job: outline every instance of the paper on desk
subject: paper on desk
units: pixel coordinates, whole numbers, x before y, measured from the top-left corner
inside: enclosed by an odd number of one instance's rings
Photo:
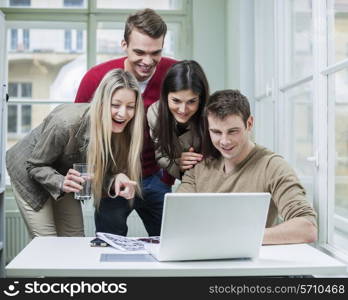
[[[115,248],[122,251],[130,251],[145,250],[144,244],[147,243],[158,243],[159,241],[159,237],[141,238],[130,238],[113,234],[100,232],[96,232],[96,236]]]
[[[145,250],[144,245],[142,242],[135,239],[108,233],[98,232],[97,231],[96,236],[115,248],[122,251],[130,251]]]

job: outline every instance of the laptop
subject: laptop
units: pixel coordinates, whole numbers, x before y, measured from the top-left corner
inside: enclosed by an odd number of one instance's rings
[[[267,193],[167,193],[165,197],[161,230],[160,243],[145,244],[146,250],[159,261],[209,260],[214,259],[251,258],[258,257],[263,237],[271,195]]]

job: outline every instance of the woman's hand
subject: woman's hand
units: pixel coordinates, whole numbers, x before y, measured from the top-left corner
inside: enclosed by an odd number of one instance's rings
[[[67,193],[74,192],[79,192],[83,187],[82,185],[85,181],[79,172],[74,169],[69,169],[68,173],[67,174],[64,179],[62,188],[63,192]]]
[[[116,175],[114,184],[115,196],[120,196],[124,198],[129,200],[134,198],[135,192],[135,188],[137,184],[135,181],[131,181],[125,174],[121,173],[117,174],[119,175]]]
[[[179,160],[180,171],[183,172],[189,169],[194,168],[192,167],[203,159],[203,155],[198,153],[195,153],[193,147],[190,147],[188,151],[190,152],[182,152],[181,156]]]

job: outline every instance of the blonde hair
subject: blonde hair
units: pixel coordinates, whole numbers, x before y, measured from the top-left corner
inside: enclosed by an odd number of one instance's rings
[[[95,208],[99,208],[101,196],[102,198],[103,188],[106,189],[107,179],[111,179],[108,175],[124,173],[131,179],[137,182],[136,192],[141,195],[139,183],[141,175],[141,163],[140,158],[143,145],[144,115],[144,108],[139,87],[135,77],[130,73],[121,69],[114,69],[106,74],[99,85],[94,95],[90,108],[90,137],[87,154],[87,161],[93,174],[92,187]],[[117,90],[123,88],[130,89],[134,91],[136,95],[135,113],[133,118],[131,119],[122,133],[112,134],[112,127],[111,104],[113,95]]]

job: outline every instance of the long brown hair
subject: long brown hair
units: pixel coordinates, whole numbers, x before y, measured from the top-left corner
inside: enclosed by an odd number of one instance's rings
[[[155,146],[161,153],[165,153],[172,162],[182,154],[178,152],[177,146],[179,142],[177,134],[176,123],[175,119],[168,107],[168,97],[169,93],[184,90],[192,90],[195,94],[199,95],[199,106],[197,112],[193,115],[189,121],[195,136],[200,143],[200,149],[201,145],[203,136],[203,112],[205,104],[209,96],[209,85],[203,70],[201,66],[194,60],[184,60],[173,65],[168,71],[163,81],[159,106],[158,120],[157,121],[154,129],[153,136],[155,142]],[[196,148],[195,151],[199,151],[201,150]]]

